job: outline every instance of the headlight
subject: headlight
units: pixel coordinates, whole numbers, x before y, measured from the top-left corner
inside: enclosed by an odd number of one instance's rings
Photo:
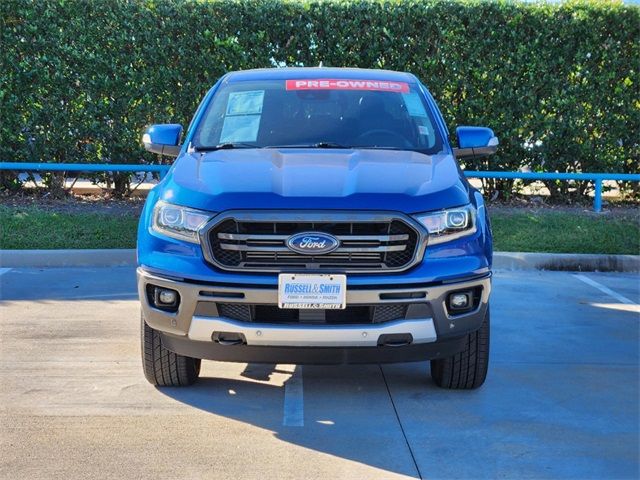
[[[414,216],[421,224],[425,226],[429,233],[429,237],[428,244],[437,244],[450,241],[476,232],[476,209],[471,205],[466,206],[447,210],[414,215]]]
[[[198,231],[214,214],[167,203],[160,200],[154,207],[152,229],[160,234],[194,243],[199,243]]]

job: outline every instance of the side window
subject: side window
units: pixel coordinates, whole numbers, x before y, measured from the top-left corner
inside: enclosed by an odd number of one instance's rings
[[[224,106],[227,104],[228,94],[223,94],[225,98],[220,103],[215,97],[209,107],[209,111],[205,113],[201,124],[197,132],[195,143],[199,145],[215,145],[219,143],[220,133],[223,117],[224,119]]]
[[[429,91],[422,85],[421,88],[429,100],[429,101],[434,108],[436,112],[436,117],[435,121],[439,123],[442,127],[444,135],[448,138],[450,134],[447,126],[443,116],[437,103]]]
[[[432,123],[429,118],[423,101],[419,93],[414,91],[407,93],[403,93],[402,96],[407,113],[413,120],[417,128],[418,143],[429,148],[435,144],[435,134]]]

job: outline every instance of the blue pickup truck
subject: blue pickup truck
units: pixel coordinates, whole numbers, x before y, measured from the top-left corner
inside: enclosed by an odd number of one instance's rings
[[[138,289],[142,308],[141,331],[143,370],[148,381],[159,386],[185,386],[197,381],[202,359],[237,362],[308,364],[377,363],[431,360],[431,377],[440,388],[475,389],[485,382],[489,355],[489,300],[491,288],[492,234],[482,195],[467,182],[456,160],[494,154],[499,142],[489,128],[463,126],[456,128],[457,148],[450,146],[448,129],[431,94],[413,74],[378,70],[330,68],[285,68],[242,71],[225,74],[204,97],[184,135],[180,124],[152,125],[143,136],[144,147],[151,152],[177,157],[166,177],[150,192],[140,219],[138,238]]]

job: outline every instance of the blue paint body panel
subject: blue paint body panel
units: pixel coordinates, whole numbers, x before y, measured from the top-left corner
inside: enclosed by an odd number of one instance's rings
[[[489,222],[481,195],[470,186],[452,154],[444,121],[430,94],[414,75],[406,73],[376,70],[315,68],[253,70],[227,74],[206,94],[187,132],[183,150],[162,182],[150,192],[141,217],[138,234],[138,263],[150,271],[181,278],[225,284],[277,285],[277,274],[231,272],[221,270],[205,262],[200,245],[169,238],[150,231],[152,208],[158,200],[216,213],[228,210],[323,210],[392,211],[412,214],[473,204],[478,212],[477,233],[453,241],[427,247],[423,261],[408,270],[398,273],[365,273],[348,275],[348,286],[385,285],[408,285],[447,281],[488,273],[492,266],[492,240]],[[219,86],[227,82],[298,78],[334,78],[394,81],[418,84],[443,139],[442,150],[436,154],[426,155],[418,152],[366,149],[317,149],[291,148],[220,150],[212,152],[189,152],[186,147]]]
[[[459,148],[479,148],[488,146],[490,140],[495,137],[494,133],[491,129],[484,127],[460,126],[456,128],[456,132],[458,139]]]
[[[413,83],[419,83],[418,79],[413,75],[409,73],[386,70],[360,69],[358,68],[335,68],[319,67],[315,68],[302,67],[298,68],[290,68],[274,69],[270,68],[262,69],[256,69],[232,72],[222,77],[221,81],[234,82],[261,80],[312,79],[317,79],[336,78],[354,80],[366,80],[389,81]]]
[[[153,125],[146,130],[146,133],[150,136],[151,142],[155,144],[175,146],[179,144],[182,127],[180,124],[159,124],[157,125]]]
[[[459,206],[469,203],[471,188],[459,171],[456,162],[450,153],[440,155],[428,156],[416,152],[368,150],[292,149],[273,149],[263,150],[241,149],[181,155],[165,180],[158,188],[160,199],[171,203],[216,212],[232,209],[286,209],[391,210],[413,213]]]

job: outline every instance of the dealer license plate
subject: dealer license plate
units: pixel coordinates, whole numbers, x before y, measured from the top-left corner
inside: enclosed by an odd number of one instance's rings
[[[279,274],[278,304],[280,308],[295,309],[344,309],[346,305],[346,275],[340,274]]]

